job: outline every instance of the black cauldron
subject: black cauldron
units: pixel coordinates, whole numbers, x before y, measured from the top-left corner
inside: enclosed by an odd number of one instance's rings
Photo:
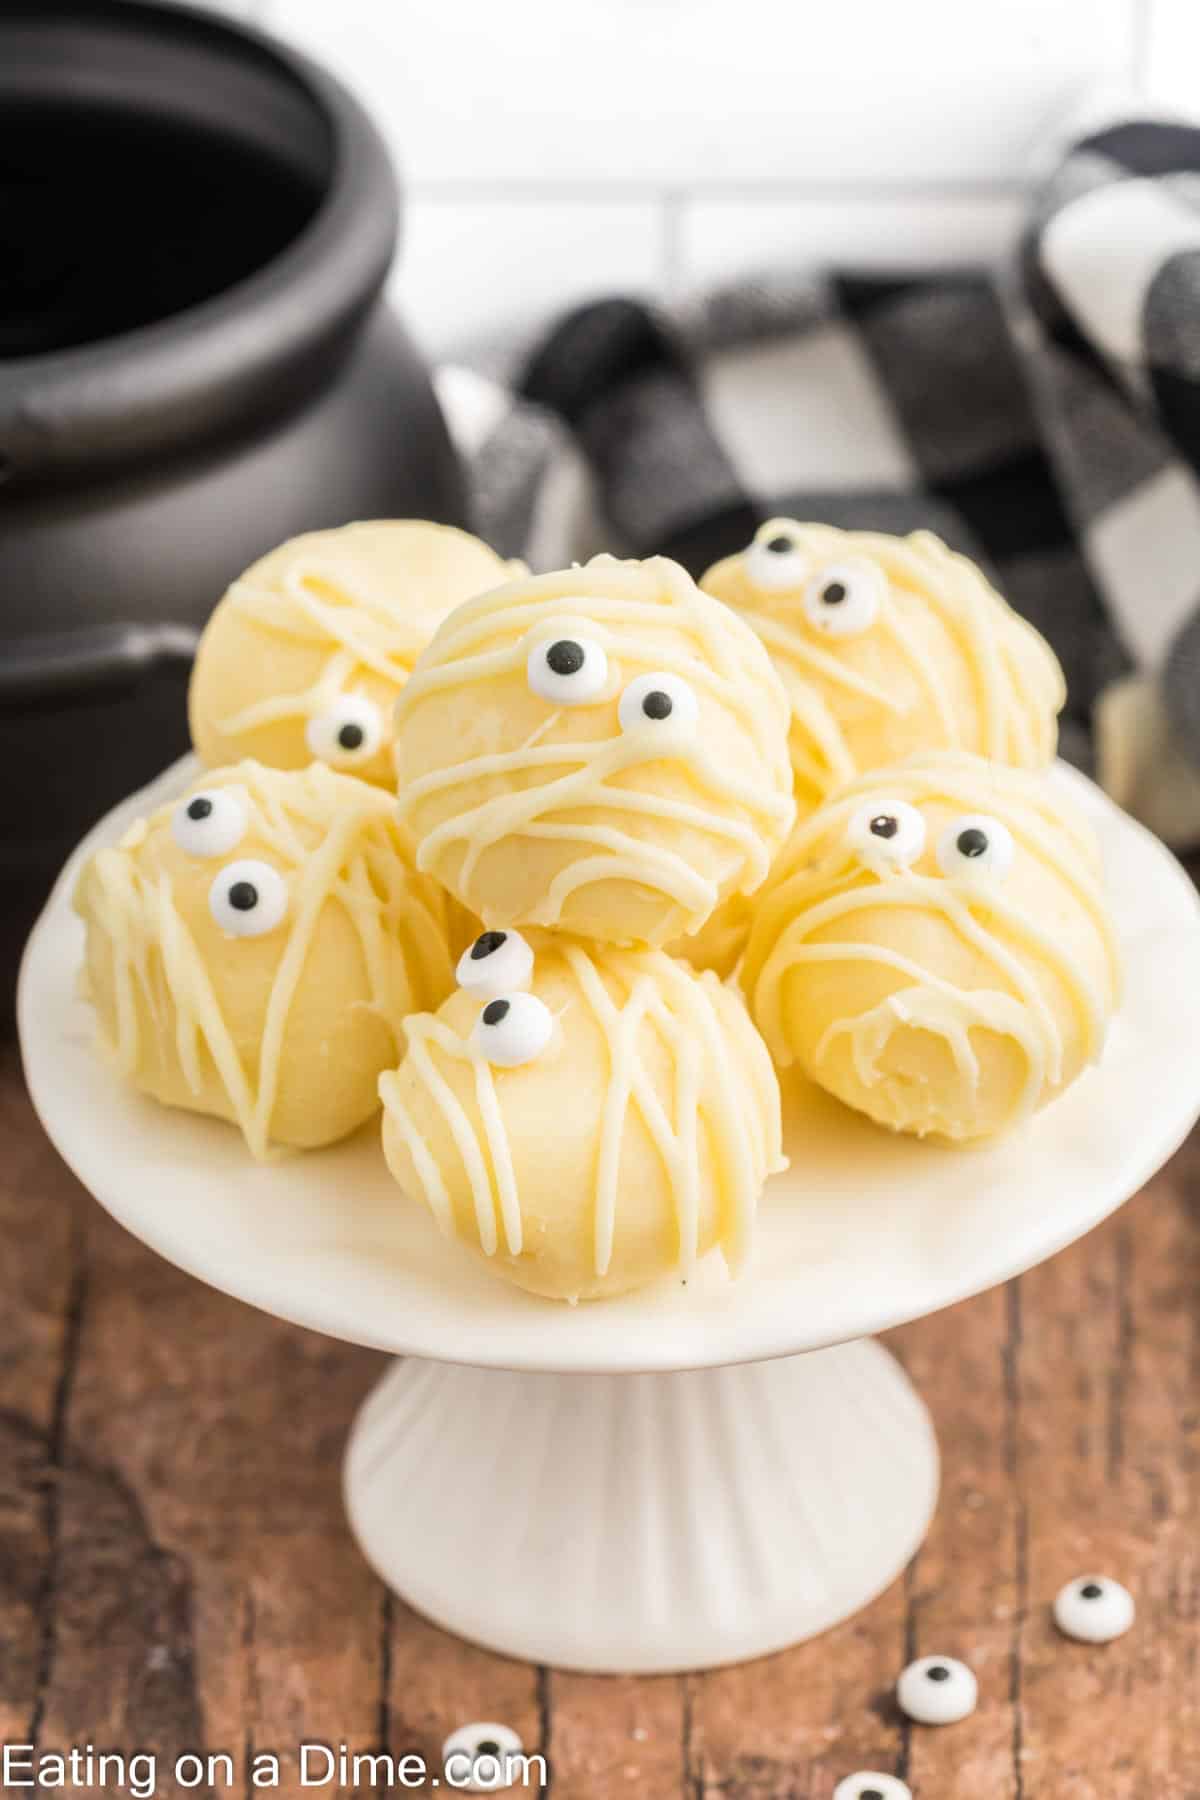
[[[379,135],[354,100],[322,70],[260,35],[199,11],[132,0],[0,0],[0,906],[8,967],[37,897],[87,823],[186,748],[184,680],[199,627],[231,578],[256,556],[293,533],[363,517],[414,516],[463,523],[462,481],[423,363],[380,293],[397,243],[397,186]]]

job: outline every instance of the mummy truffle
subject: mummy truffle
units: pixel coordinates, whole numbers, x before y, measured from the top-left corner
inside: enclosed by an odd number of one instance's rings
[[[581,568],[518,580],[463,605],[441,626],[402,693],[396,709],[396,754],[402,818],[416,837],[419,863],[490,927],[547,925],[600,941],[659,945],[699,929],[722,899],[758,888],[795,815],[787,750],[788,701],[759,640],[735,615],[700,592],[682,569],[666,559],[622,562],[602,555]]]
[[[421,521],[367,521],[295,537],[263,557],[234,582],[216,609],[202,637],[190,687],[189,708],[192,741],[203,763],[216,767],[247,756],[278,768],[301,768],[315,760],[386,786],[392,781],[392,711],[396,696],[442,618],[463,600],[507,579],[523,565],[504,562],[482,542],[462,530]]]
[[[779,1064],[794,1064],[841,1100],[894,1130],[964,1141],[997,1133],[1058,1094],[1101,1052],[1120,982],[1118,955],[1102,886],[1097,847],[1088,825],[1043,775],[998,767],[962,752],[933,752],[846,785],[796,831],[776,867],[756,915],[741,976],[754,1014]]]
[[[234,1121],[256,1157],[273,1144],[307,1148],[333,1142],[376,1111],[378,1075],[398,1057],[405,1014],[438,1003],[454,985],[444,896],[413,868],[389,798],[381,790],[318,765],[286,773],[249,762],[205,776],[181,798],[132,826],[118,845],[93,855],[80,878],[75,904],[87,927],[84,988],[96,1011],[101,1042],[124,1077],[161,1102]]]
[[[745,1259],[764,1178],[781,1166],[778,1080],[739,995],[658,951],[604,947],[536,933],[528,986],[481,1001],[478,987],[462,987],[434,1013],[406,1020],[407,1053],[399,1069],[381,1077],[384,1148],[390,1169],[407,1197],[428,1207],[441,1229],[483,1256],[494,1273],[538,1295],[573,1300],[617,1295],[674,1271],[686,1278],[698,1259],[718,1245],[734,1271]]]
[[[701,580],[705,590],[739,610],[765,642],[787,689],[792,709],[790,747],[801,811],[810,810],[832,787],[929,747],[962,748],[1014,766],[1040,768],[1053,757],[1065,686],[1058,662],[1040,635],[1002,600],[975,565],[924,530],[903,538],[775,518],[762,526],[748,550],[717,563]]]

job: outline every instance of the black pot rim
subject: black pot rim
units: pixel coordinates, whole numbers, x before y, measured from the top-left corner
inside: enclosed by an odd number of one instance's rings
[[[312,217],[280,255],[219,294],[152,324],[83,346],[0,363],[0,476],[21,486],[98,477],[116,467],[150,461],[273,417],[321,380],[334,355],[346,346],[378,297],[396,249],[399,215],[397,182],[382,138],[359,103],[337,80],[307,58],[257,29],[192,6],[145,0],[41,0],[34,23],[59,15],[138,24],[148,35],[221,44],[272,64],[317,107],[333,145],[329,184]]]

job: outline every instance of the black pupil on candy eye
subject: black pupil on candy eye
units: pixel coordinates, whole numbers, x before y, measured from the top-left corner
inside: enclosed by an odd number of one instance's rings
[[[472,946],[470,954],[472,960],[481,960],[495,953],[506,942],[506,933],[499,931],[489,931],[480,935]]]
[[[500,1746],[496,1741],[488,1739],[479,1743],[476,1748],[476,1757],[485,1755],[499,1758],[500,1752]]]
[[[361,725],[353,723],[347,723],[340,727],[337,736],[340,747],[348,751],[352,751],[361,747],[364,741],[364,731]]]
[[[894,816],[880,814],[871,820],[869,829],[874,836],[884,839],[890,839],[896,836],[899,828],[899,822]]]
[[[1095,1600],[1102,1596],[1103,1590],[1101,1586],[1095,1583],[1089,1583],[1082,1587],[1080,1591],[1082,1597],[1088,1600]]]
[[[229,904],[238,912],[249,912],[257,906],[259,899],[258,889],[250,881],[238,881],[231,886],[228,896]]]
[[[500,1024],[510,1011],[510,1004],[507,1000],[498,999],[490,1002],[484,1009],[482,1015],[483,1023],[488,1026],[494,1026]]]
[[[858,1800],[885,1800],[882,1791],[875,1788],[861,1790]]]
[[[958,835],[956,842],[958,851],[966,858],[978,858],[988,850],[988,838],[984,831],[976,827],[972,827],[965,830]]]
[[[204,797],[197,797],[190,802],[187,808],[187,815],[189,819],[198,822],[210,816],[213,810],[213,803],[211,799]]]
[[[845,584],[839,581],[832,581],[823,588],[821,597],[824,604],[835,606],[840,604],[846,598],[847,592]]]
[[[546,652],[546,662],[552,672],[561,677],[574,675],[580,671],[585,661],[585,654],[582,646],[573,640],[560,640],[550,645]]]
[[[644,697],[642,704],[643,713],[650,719],[660,721],[670,716],[673,709],[673,704],[668,694],[660,690],[653,690]]]
[[[942,1682],[947,1681],[950,1677],[950,1670],[941,1665],[936,1665],[928,1669],[927,1674],[927,1678],[935,1682]]]
[[[776,554],[783,554],[791,551],[793,547],[791,540],[785,535],[779,534],[766,541],[765,548],[770,552]]]

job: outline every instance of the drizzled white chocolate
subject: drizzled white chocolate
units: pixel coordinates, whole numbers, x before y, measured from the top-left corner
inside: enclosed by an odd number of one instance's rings
[[[584,568],[516,582],[457,609],[421,658],[396,707],[396,745],[401,814],[416,835],[419,862],[488,923],[559,926],[613,941],[658,941],[701,926],[721,897],[758,888],[794,814],[786,749],[787,703],[759,643],[733,614],[701,595],[680,567],[661,558],[642,564],[597,557]],[[603,653],[607,684],[588,703],[558,704],[526,681],[531,654],[558,640],[596,645]],[[633,684],[650,674],[661,679],[645,693]]]
[[[428,638],[417,623],[405,617],[369,591],[327,550],[315,550],[283,571],[270,586],[255,580],[253,573],[233,583],[223,602],[234,615],[280,637],[313,648],[321,658],[314,681],[292,693],[268,693],[249,705],[217,718],[219,731],[232,738],[284,719],[310,721],[332,711],[357,680],[369,671],[398,691]]]
[[[251,942],[221,932],[208,907],[213,882],[221,880],[222,858],[189,855],[173,841],[174,803],[130,828],[117,847],[99,850],[82,875],[75,903],[89,930],[90,996],[97,1005],[101,1040],[121,1074],[167,1099],[230,1118],[240,1127],[254,1156],[267,1155],[280,1088],[290,1062],[312,1057],[314,1131],[319,1135],[321,1043],[290,1032],[291,1017],[329,973],[321,961],[336,915],[352,932],[359,959],[333,968],[347,991],[323,997],[340,1015],[342,1054],[354,1047],[355,1019],[382,1021],[395,1054],[403,1016],[415,1007],[436,1003],[453,982],[442,898],[409,865],[385,794],[318,765],[302,772],[281,772],[249,762],[208,775],[195,791],[234,793],[245,813],[248,827],[233,856],[243,858],[248,847],[288,888],[283,922]],[[373,1109],[373,1082],[381,1062],[363,1076],[363,1118]]]
[[[1046,788],[1044,779],[955,752],[933,753],[854,780],[797,829],[777,867],[755,921],[742,974],[755,1017],[780,1065],[799,1061],[808,1074],[892,1126],[953,1136],[975,1136],[978,1118],[993,1116],[972,1032],[981,1029],[1018,1046],[1025,1075],[1001,1124],[1020,1120],[1100,1055],[1120,984],[1119,956],[1101,884],[1095,845],[1083,823]],[[1010,874],[966,873],[953,879],[939,871],[933,831],[910,865],[865,858],[859,840],[863,815],[897,802],[975,831],[989,818],[1010,834],[1016,857]],[[883,1058],[896,1033],[908,1029],[940,1042],[948,1051],[955,1077],[941,1090],[935,1064],[888,1071]],[[812,988],[795,986],[806,969],[830,970],[816,1007]],[[841,1045],[849,1048],[850,1072],[831,1076],[830,1058]],[[958,944],[953,960],[978,972],[968,985],[951,972],[949,941]],[[918,927],[920,915],[940,921],[951,936],[945,941]],[[838,991],[845,991],[845,1011],[833,1004]]]
[[[611,1283],[613,1292],[631,1284],[631,1272],[616,1261],[621,1216],[667,1201],[675,1222],[671,1260],[637,1275],[643,1280],[674,1267],[686,1276],[700,1255],[719,1242],[732,1269],[742,1266],[749,1246],[758,1198],[766,1175],[782,1167],[778,1084],[763,1045],[737,996],[659,952],[622,951],[538,938],[534,985],[557,1018],[556,1037],[540,1057],[517,1069],[495,1069],[464,1027],[472,997],[461,993],[435,1014],[407,1019],[408,1053],[403,1066],[380,1077],[389,1160],[398,1179],[415,1182],[443,1232],[467,1238],[520,1284],[572,1298]],[[545,1091],[552,1112],[565,1062],[572,1070],[575,1109],[568,1126],[592,1174],[583,1191],[545,1194],[540,1159],[546,1146],[515,1133],[515,1120],[540,1116],[529,1096]],[[581,1208],[591,1252],[572,1285],[556,1289],[539,1270],[548,1207],[558,1212],[563,1240],[577,1239]],[[631,1166],[631,1121],[637,1117],[648,1143]],[[531,1240],[522,1215],[531,1207],[540,1225]],[[594,1066],[596,1038],[603,1046],[603,1068]]]
[[[1042,637],[1002,600],[975,565],[925,530],[905,538],[777,519],[762,526],[748,552],[715,565],[702,579],[704,589],[739,609],[766,644],[787,690],[793,713],[790,744],[800,804],[810,806],[859,772],[888,764],[927,747],[961,748],[1013,766],[1039,768],[1053,758],[1057,716],[1066,695],[1061,669]],[[830,608],[830,630],[822,630],[814,615],[822,577],[842,573],[843,610],[856,600],[849,573],[857,560],[884,576],[864,629],[832,630],[840,609]],[[787,585],[763,585],[763,566],[773,555],[764,546],[786,540],[790,547],[778,555],[788,573]]]
[[[214,614],[200,646],[190,699],[193,739],[204,760],[219,764],[248,749],[276,766],[303,767],[314,755],[344,770],[384,782],[390,773],[390,712],[395,697],[442,618],[464,598],[521,571],[523,564],[507,564],[468,533],[418,521],[367,521],[295,538],[264,557],[232,584]]]

